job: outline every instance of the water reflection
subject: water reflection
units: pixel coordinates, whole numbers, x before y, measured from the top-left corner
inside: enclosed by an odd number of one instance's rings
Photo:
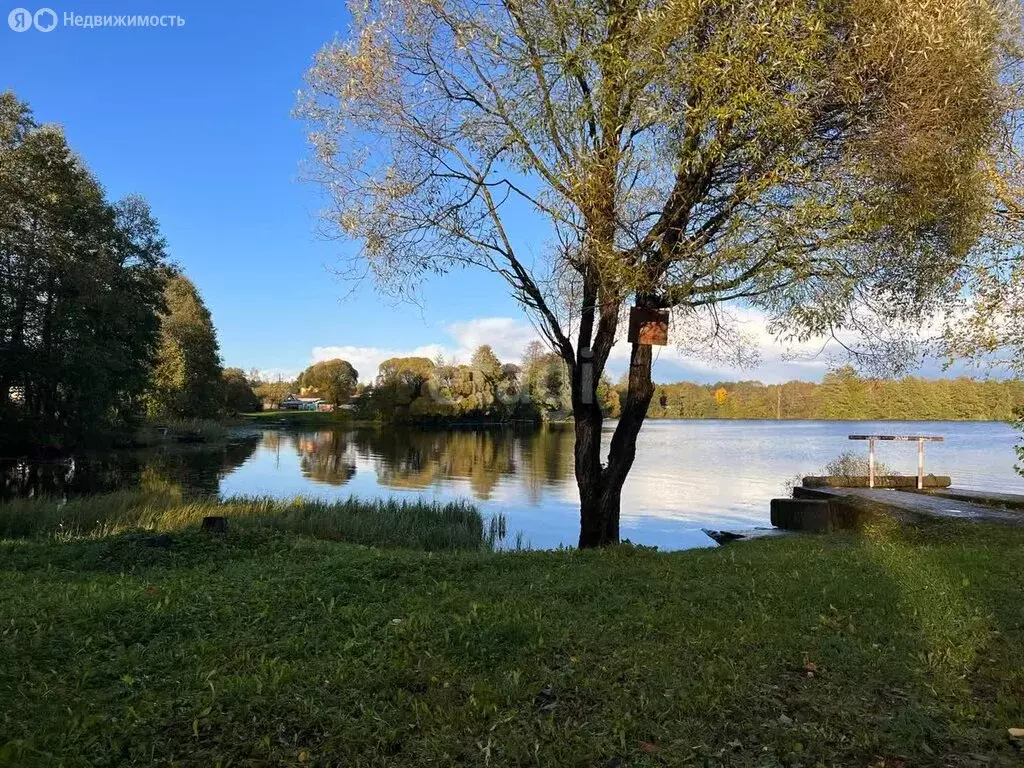
[[[305,433],[295,436],[294,445],[300,456],[300,463],[303,476],[315,481],[337,486],[345,485],[356,472],[356,465],[351,452],[348,436],[341,431],[326,430],[313,433]]]
[[[265,433],[260,452],[273,453],[279,468],[282,449],[296,452],[302,476],[318,483],[342,486],[354,477],[360,463],[370,466],[377,486],[398,491],[424,491],[446,481],[465,480],[472,496],[479,501],[490,501],[502,479],[521,476],[527,481],[524,488],[530,501],[540,502],[545,487],[564,481],[572,472],[572,431],[550,426],[546,429],[429,431],[394,429],[361,430],[346,432],[331,429],[288,432],[278,431]]]
[[[47,461],[0,460],[0,494],[3,498],[51,495],[65,497],[106,492],[139,486],[145,482],[159,482],[180,486],[190,495],[219,494],[221,479],[243,465],[256,450],[261,438],[253,437],[216,447],[171,445],[139,451],[122,451],[96,455],[82,455]]]
[[[522,531],[532,547],[549,547],[575,543],[578,532],[578,498],[573,470],[573,429],[551,425],[531,429],[422,431],[397,429],[265,430],[258,439],[212,451],[171,449],[60,463],[0,465],[4,495],[56,492],[69,494],[111,490],[153,477],[182,485],[187,493],[264,494],[285,498],[301,495],[330,498],[416,497],[439,501],[470,498],[486,513],[506,514],[511,533]],[[622,536],[636,542],[672,548],[710,545],[700,528],[736,528],[768,525],[770,499],[781,494],[784,482],[795,475],[812,473],[850,446],[848,433],[942,434],[947,442],[928,447],[927,470],[952,475],[957,486],[1021,493],[1024,487],[1013,469],[1016,432],[1003,423],[746,422],[745,421],[650,421],[641,432],[635,464],[622,493]],[[916,452],[894,444],[880,447],[880,460],[907,473],[916,472]],[[614,425],[608,424],[604,436],[606,448]]]

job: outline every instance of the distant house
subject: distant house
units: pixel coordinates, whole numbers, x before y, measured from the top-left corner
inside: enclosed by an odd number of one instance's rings
[[[319,410],[323,402],[321,398],[317,397],[302,397],[298,396],[293,393],[289,393],[279,404],[279,408],[283,410],[290,410],[315,411]]]

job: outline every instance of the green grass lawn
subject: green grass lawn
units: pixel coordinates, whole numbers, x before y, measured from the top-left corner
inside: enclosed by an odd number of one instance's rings
[[[152,534],[134,532],[7,539],[0,546],[0,763],[10,765],[93,765],[594,766],[735,765],[978,766],[1023,764],[1024,753],[1006,729],[1024,725],[1024,530],[952,525],[915,529],[875,528],[863,536],[795,537],[739,543],[722,549],[665,554],[626,546],[603,552],[426,551],[358,546],[261,524],[253,517],[224,537],[204,536],[190,521],[164,525],[170,546],[153,546]]]

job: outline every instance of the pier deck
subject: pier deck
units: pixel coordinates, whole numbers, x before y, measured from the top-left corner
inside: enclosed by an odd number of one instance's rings
[[[796,497],[814,499],[845,499],[882,507],[899,519],[910,520],[914,518],[958,519],[1019,526],[1024,526],[1024,496],[988,493],[951,488],[924,492],[874,488],[840,488],[822,487],[808,488],[798,487],[793,490]]]
[[[986,505],[1024,511],[1024,495],[996,492],[992,492],[953,488],[937,488],[923,490],[923,494],[943,497],[959,501],[979,503]]]

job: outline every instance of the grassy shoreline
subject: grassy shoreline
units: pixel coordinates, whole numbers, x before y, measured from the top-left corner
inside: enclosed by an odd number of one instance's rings
[[[141,488],[65,500],[58,498],[16,498],[0,503],[0,540],[34,538],[72,541],[85,538],[100,539],[127,532],[169,533],[195,530],[206,516],[223,516],[229,519],[231,529],[297,534],[350,543],[384,547],[406,547],[430,551],[450,549],[493,549],[504,534],[504,518],[485,519],[472,504],[458,501],[444,504],[413,501],[347,499],[333,502],[302,498],[287,500],[256,496],[235,496],[224,499],[184,497],[179,487],[157,481]]]
[[[709,550],[665,553],[625,546],[602,552],[488,552],[480,547],[442,553],[331,542],[285,526],[243,524],[240,516],[225,537],[202,535],[193,522],[169,529],[170,545],[155,547],[138,531],[78,536],[39,535],[0,542],[0,764],[25,765],[462,765],[655,766],[668,765],[786,765],[959,766],[1019,764],[1022,752],[1006,729],[1024,725],[1024,531],[958,524],[912,528],[878,526],[859,536],[786,537]]]

